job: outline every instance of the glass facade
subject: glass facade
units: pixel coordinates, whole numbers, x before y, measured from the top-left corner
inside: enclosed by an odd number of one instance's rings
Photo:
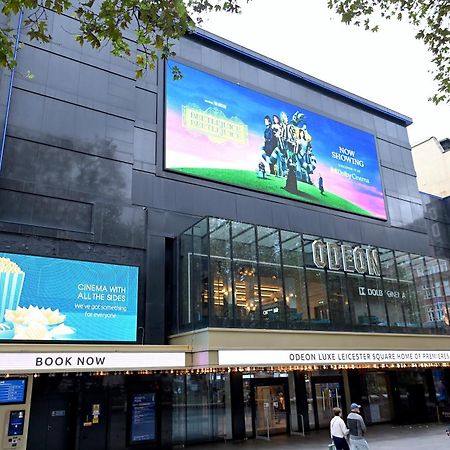
[[[179,289],[174,331],[178,332],[209,327],[221,327],[385,332],[401,332],[441,334],[450,332],[449,310],[450,294],[450,267],[448,261],[381,248],[377,249],[379,261],[371,262],[368,255],[372,247],[277,229],[207,217],[184,232],[179,238]],[[314,242],[319,240],[323,248],[323,256],[328,263],[321,264]],[[336,263],[341,269],[329,268]]]
[[[219,440],[224,440],[227,435],[227,424],[230,420],[230,413],[229,396],[226,392],[226,374],[187,374],[185,375],[175,375],[173,379],[171,404],[173,405],[172,420],[172,444],[180,444]]]

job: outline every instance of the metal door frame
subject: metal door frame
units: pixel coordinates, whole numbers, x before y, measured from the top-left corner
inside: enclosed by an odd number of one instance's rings
[[[346,414],[346,404],[343,377],[342,375],[329,375],[327,376],[311,376],[311,390],[313,399],[314,413],[314,418],[315,424],[314,429],[317,430],[321,429],[319,424],[318,411],[318,407],[315,387],[317,383],[318,384],[329,383],[338,383],[340,388],[341,396],[341,408],[344,417]]]
[[[278,377],[276,378],[272,377],[270,378],[253,378],[249,379],[250,383],[250,397],[252,416],[252,438],[256,440],[256,399],[255,397],[256,387],[267,386],[282,385],[284,390],[285,398],[286,422],[286,434],[290,434],[290,403],[289,388],[288,377]]]

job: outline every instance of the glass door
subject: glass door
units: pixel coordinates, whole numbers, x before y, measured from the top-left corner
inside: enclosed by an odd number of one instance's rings
[[[313,380],[312,382],[314,399],[316,428],[324,428],[328,427],[330,421],[333,416],[333,408],[337,407],[344,408],[343,391],[342,383],[340,379],[324,381],[326,380]]]
[[[366,372],[367,395],[369,406],[369,410],[370,418],[372,423],[386,422],[392,420],[388,387],[386,373],[382,372]]]
[[[273,384],[269,385],[255,385],[255,432],[256,436],[265,437],[269,437],[275,434],[287,433],[288,427],[286,399],[286,392],[284,384]]]

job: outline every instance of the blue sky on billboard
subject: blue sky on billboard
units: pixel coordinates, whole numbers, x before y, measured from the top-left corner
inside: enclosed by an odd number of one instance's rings
[[[269,0],[254,0],[247,4],[243,1],[243,12],[239,15],[212,14],[206,17],[202,28],[268,57],[410,117],[415,121],[407,130],[412,145],[434,136],[439,139],[449,138],[450,105],[435,105],[427,100],[435,91],[435,84],[429,71],[433,68],[430,55],[425,48],[424,44],[414,38],[414,29],[408,24],[395,21],[381,23],[381,32],[372,33],[342,24],[339,17],[333,14],[326,6],[326,0],[280,0],[275,3]]]

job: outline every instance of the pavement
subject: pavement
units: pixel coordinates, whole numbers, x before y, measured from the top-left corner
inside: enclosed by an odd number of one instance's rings
[[[366,437],[371,450],[450,450],[450,438],[446,433],[447,424],[434,424],[399,426],[388,424],[369,426]],[[210,443],[192,446],[186,446],[186,450],[269,450],[273,449],[280,450],[328,450],[329,438],[327,430],[321,430],[308,433],[305,437],[301,435],[280,435],[271,437],[270,440],[252,439],[236,442],[226,442]]]

